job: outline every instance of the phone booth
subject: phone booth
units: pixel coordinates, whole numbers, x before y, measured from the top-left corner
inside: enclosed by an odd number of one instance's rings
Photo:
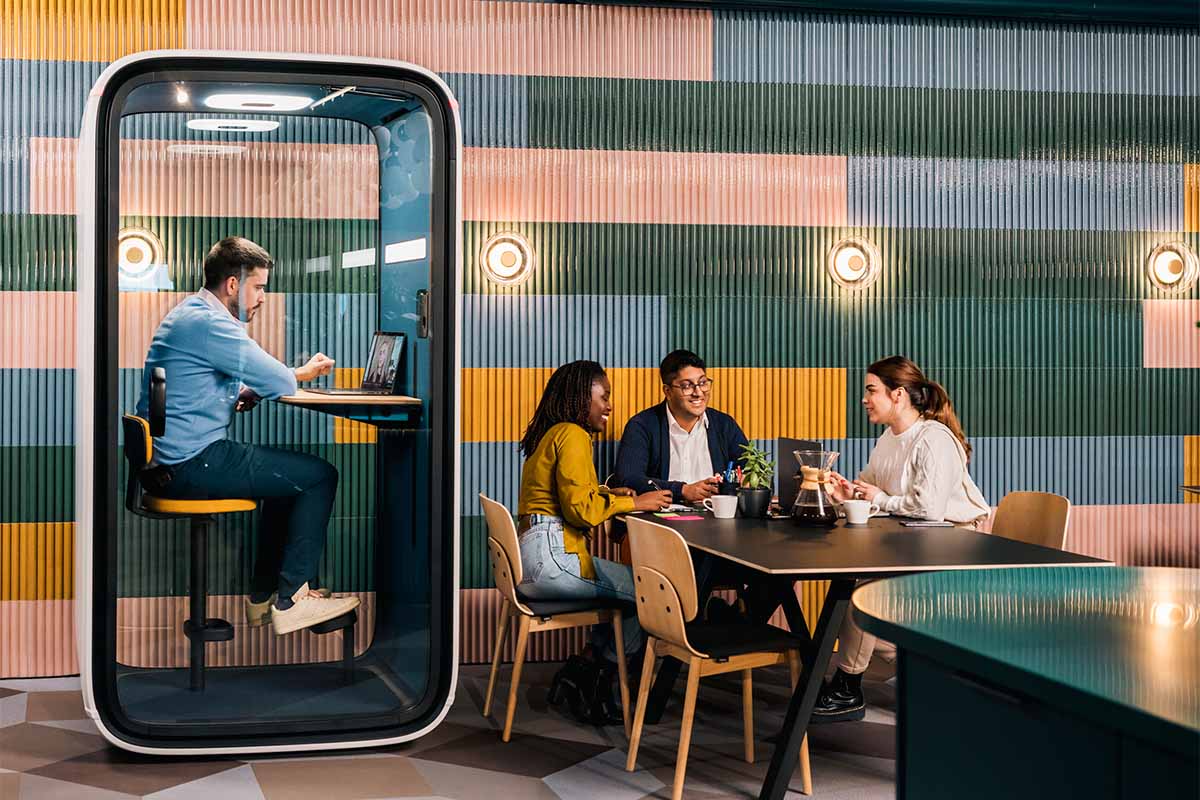
[[[438,76],[410,64],[365,58],[220,52],[158,51],[127,57],[106,68],[89,95],[77,154],[78,284],[76,511],[77,637],[85,708],[108,740],[125,749],[151,753],[236,753],[369,746],[412,740],[437,725],[453,701],[458,655],[458,519],[461,135],[455,99]],[[166,313],[202,288],[204,257],[213,244],[229,236],[246,237],[269,252],[273,260],[264,301],[246,324],[247,334],[272,357],[294,369],[321,352],[337,363],[314,387],[363,387],[363,394],[300,392],[233,412],[228,439],[317,455],[337,468],[338,483],[319,571],[320,586],[361,601],[355,611],[323,625],[280,635],[253,620],[247,598],[261,536],[261,511],[253,501],[217,507],[152,505],[142,493],[139,471],[154,463],[153,440],[172,424],[173,378],[161,369],[145,370],[147,347]],[[132,415],[145,386],[151,398],[144,426]]]

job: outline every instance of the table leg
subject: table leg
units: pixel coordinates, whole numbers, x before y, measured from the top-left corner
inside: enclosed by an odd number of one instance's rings
[[[855,580],[833,580],[830,585],[817,626],[815,639],[816,647],[811,661],[806,660],[800,678],[794,689],[780,735],[759,796],[760,800],[782,800],[787,791],[790,779],[797,765],[800,747],[806,733],[808,723],[820,689],[822,679],[832,654],[834,644],[847,609],[850,596],[855,587]]]
[[[649,695],[645,717],[645,724],[657,724],[660,720],[667,703],[672,693],[674,684],[681,670],[682,662],[672,658],[664,658],[660,666]],[[712,591],[714,557],[699,551],[692,551],[695,559],[694,568],[696,576],[698,605],[699,613],[703,613],[707,601]]]

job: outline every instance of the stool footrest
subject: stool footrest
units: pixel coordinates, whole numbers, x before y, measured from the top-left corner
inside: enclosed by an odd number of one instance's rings
[[[357,614],[357,610],[352,610],[344,614],[309,627],[308,630],[315,634],[325,634],[344,629],[353,627],[356,623],[358,618]]]
[[[199,639],[204,642],[226,641],[234,639],[234,628],[228,621],[217,618],[209,618],[201,625],[197,625],[190,619],[184,622],[184,633],[191,640]]]

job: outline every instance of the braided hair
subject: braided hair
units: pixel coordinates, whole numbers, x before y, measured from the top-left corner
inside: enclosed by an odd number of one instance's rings
[[[579,360],[561,366],[551,375],[536,409],[520,441],[520,449],[525,459],[531,456],[547,431],[556,424],[563,422],[576,423],[588,431],[588,419],[591,407],[592,385],[606,378],[606,374],[602,366],[595,361]]]

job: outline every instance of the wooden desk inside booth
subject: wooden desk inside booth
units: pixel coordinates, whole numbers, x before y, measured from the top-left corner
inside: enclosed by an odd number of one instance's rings
[[[369,424],[382,428],[393,428],[414,427],[421,416],[423,404],[419,398],[403,395],[390,395],[345,393],[329,394],[300,389],[296,394],[279,398],[278,402]]]

